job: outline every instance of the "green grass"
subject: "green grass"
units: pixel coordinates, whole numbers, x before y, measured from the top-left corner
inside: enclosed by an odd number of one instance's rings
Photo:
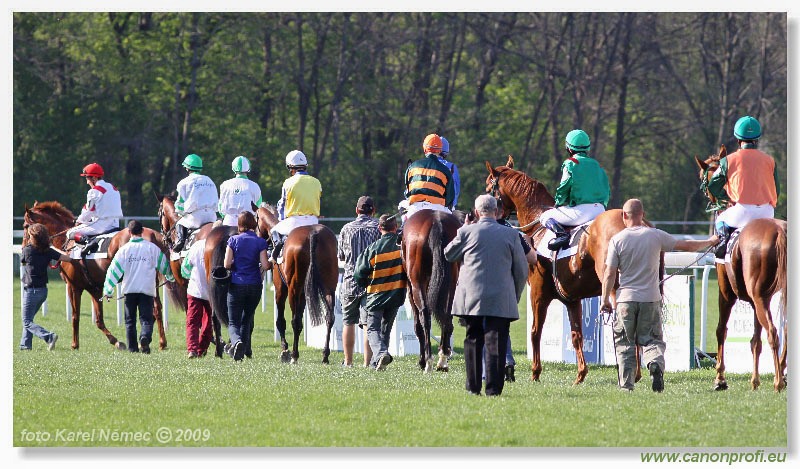
[[[303,347],[299,365],[280,364],[277,344],[273,342],[272,315],[257,311],[253,359],[238,363],[209,357],[195,360],[185,359],[184,314],[171,310],[168,332],[169,349],[146,356],[115,351],[90,321],[85,298],[80,351],[69,350],[71,332],[64,315],[63,283],[52,281],[48,316],[37,315],[37,322],[61,335],[56,351],[48,352],[42,340],[34,339],[34,351],[13,352],[13,441],[15,446],[180,446],[463,447],[787,447],[787,393],[773,393],[770,376],[762,376],[763,387],[757,392],[749,391],[748,375],[729,375],[730,391],[718,393],[711,391],[714,371],[708,368],[666,375],[666,391],[660,395],[650,392],[646,377],[632,394],[617,391],[615,368],[592,366],[584,385],[572,386],[576,371],[574,364],[545,363],[541,383],[530,383],[525,348],[527,338],[524,319],[512,324],[512,339],[518,364],[517,383],[508,383],[500,398],[475,397],[464,391],[463,328],[456,325],[456,353],[449,373],[421,374],[414,356],[397,358],[386,372],[341,368],[342,352],[332,353],[332,365],[322,365],[320,351]],[[55,441],[56,436],[67,437],[69,432],[149,432],[152,441]],[[14,286],[14,341],[20,330],[19,281]],[[113,305],[105,321],[117,338],[124,337],[124,326],[118,326]],[[165,445],[154,440],[160,427],[170,428],[174,438]],[[186,430],[199,430],[200,441],[174,441]],[[32,432],[49,433],[51,441],[28,441]]]

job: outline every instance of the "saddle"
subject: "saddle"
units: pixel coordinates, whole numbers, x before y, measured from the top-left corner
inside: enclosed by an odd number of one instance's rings
[[[110,243],[110,239],[120,231],[118,227],[104,233],[83,238],[79,241],[75,241],[75,246],[71,249],[69,254],[72,259],[103,259],[108,257],[108,247]]]
[[[544,235],[536,246],[537,253],[551,260],[555,256],[555,260],[570,257],[577,253],[579,241],[583,232],[587,231],[593,220],[586,223],[572,227],[564,227],[569,236],[569,244],[555,252],[548,247],[549,242],[555,238],[556,234],[549,230],[544,230]]]

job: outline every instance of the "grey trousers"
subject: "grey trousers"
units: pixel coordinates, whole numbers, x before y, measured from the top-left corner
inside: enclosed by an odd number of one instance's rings
[[[666,345],[663,339],[663,328],[660,314],[661,310],[661,301],[657,302],[618,302],[613,326],[615,349],[618,364],[619,386],[625,389],[633,389],[636,366],[636,344],[640,345],[642,349],[642,361],[645,366],[655,361],[660,367],[661,371],[665,369],[664,353]]]

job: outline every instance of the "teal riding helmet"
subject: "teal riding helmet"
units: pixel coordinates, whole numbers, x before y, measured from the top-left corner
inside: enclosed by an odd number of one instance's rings
[[[587,153],[590,149],[590,140],[588,134],[582,130],[576,129],[569,132],[566,137],[565,141],[567,149],[580,153]]]
[[[739,140],[755,140],[760,138],[762,132],[760,123],[754,118],[750,116],[744,116],[737,121],[734,128],[734,136]]]

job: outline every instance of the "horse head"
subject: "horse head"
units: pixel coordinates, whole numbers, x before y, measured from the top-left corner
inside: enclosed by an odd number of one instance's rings
[[[23,218],[23,244],[26,244],[27,234],[27,230],[29,226],[35,223],[43,224],[54,239],[63,237],[65,232],[74,224],[74,215],[67,209],[57,201],[40,202],[36,201],[32,207],[25,206],[25,210]]]
[[[256,215],[257,225],[256,234],[265,239],[269,238],[271,229],[279,222],[278,218],[277,211],[274,207],[267,203],[263,203],[259,208],[250,202]]]
[[[171,195],[154,193],[159,203],[158,211],[160,231],[165,240],[171,239],[171,233],[178,219],[178,216],[174,206],[175,202],[175,197]]]
[[[727,155],[725,146],[721,144],[719,154],[710,156],[705,160],[701,160],[695,155],[695,160],[699,168],[700,189],[709,200],[709,209],[718,210],[716,209],[725,208],[720,206],[720,202],[708,189],[708,185],[714,172],[719,168],[721,159]]]

